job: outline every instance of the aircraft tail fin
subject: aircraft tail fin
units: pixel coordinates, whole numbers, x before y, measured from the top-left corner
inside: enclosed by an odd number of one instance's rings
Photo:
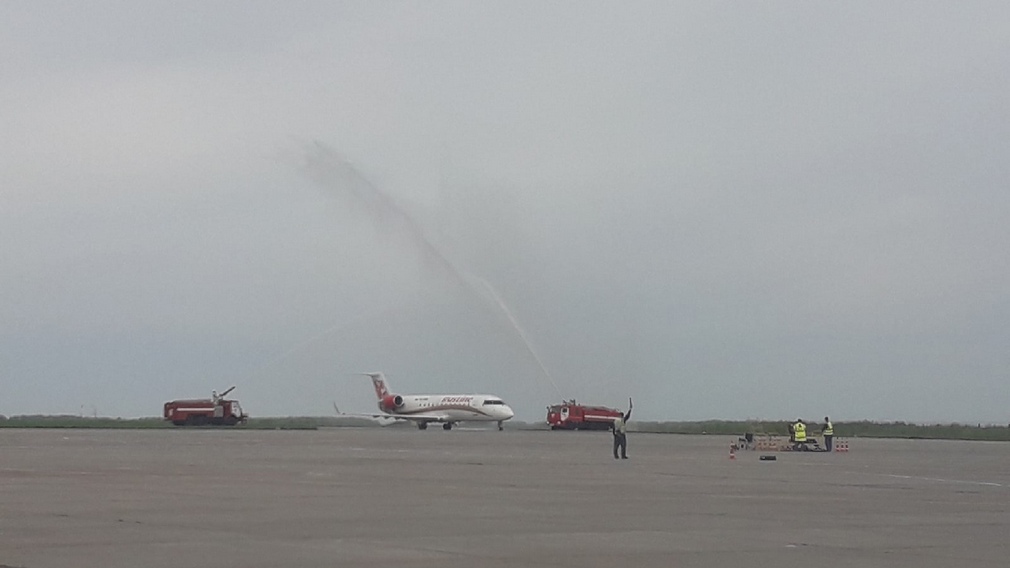
[[[378,399],[381,400],[390,394],[389,388],[383,373],[379,372],[374,372],[370,373],[362,373],[371,378]]]

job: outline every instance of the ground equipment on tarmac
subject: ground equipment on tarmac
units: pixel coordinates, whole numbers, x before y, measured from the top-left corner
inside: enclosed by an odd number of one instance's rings
[[[766,451],[784,451],[828,452],[826,448],[820,444],[816,438],[808,437],[807,441],[803,443],[796,442],[784,437],[769,435],[761,435],[755,436],[748,434],[748,439],[745,443],[744,438],[740,438],[740,444],[743,449]],[[836,452],[840,442],[835,440]],[[847,441],[844,446],[847,448]]]
[[[223,398],[236,387],[233,386],[219,394],[214,390],[210,399],[189,399],[169,401],[164,404],[164,419],[177,426],[189,426],[216,425],[233,426],[246,421],[248,417],[243,411],[238,401]]]

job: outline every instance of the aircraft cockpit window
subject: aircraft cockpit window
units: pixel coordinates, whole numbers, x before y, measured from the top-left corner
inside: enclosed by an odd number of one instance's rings
[[[483,402],[483,405],[504,405],[504,401],[492,399],[488,399]]]

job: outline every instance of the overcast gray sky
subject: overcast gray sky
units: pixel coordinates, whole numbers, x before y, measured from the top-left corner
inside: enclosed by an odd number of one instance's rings
[[[231,385],[251,415],[314,415],[375,408],[371,387],[353,372],[384,370],[397,392],[493,392],[511,402],[521,419],[542,419],[544,406],[564,396],[621,407],[634,395],[638,419],[812,418],[1007,422],[1010,397],[1010,191],[1010,4],[1003,2],[38,2],[0,3],[0,412],[154,416],[172,398],[203,396]],[[557,384],[556,391],[493,298],[499,294]]]

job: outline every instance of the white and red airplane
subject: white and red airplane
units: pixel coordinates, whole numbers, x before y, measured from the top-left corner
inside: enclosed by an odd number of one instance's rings
[[[342,414],[346,416],[359,416],[379,419],[384,418],[414,421],[420,430],[425,430],[430,422],[441,423],[444,430],[451,430],[454,425],[460,422],[497,421],[499,430],[503,430],[503,422],[514,417],[514,412],[501,398],[493,395],[468,394],[428,395],[402,395],[390,393],[385,377],[381,372],[362,373],[371,378],[378,400],[378,407],[381,413],[373,414]]]

